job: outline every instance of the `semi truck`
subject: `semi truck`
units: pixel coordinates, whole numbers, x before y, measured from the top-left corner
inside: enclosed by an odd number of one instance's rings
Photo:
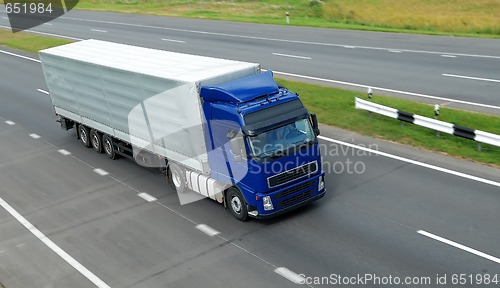
[[[90,39],[38,51],[43,71],[57,120],[63,130],[75,129],[82,144],[113,159],[124,157],[132,159],[142,166],[160,168],[180,196],[191,190],[221,203],[241,222],[249,218],[267,218],[281,214],[322,198],[325,194],[325,183],[317,137],[319,133],[317,117],[305,108],[298,95],[276,82],[271,71],[262,71],[259,64],[165,51]]]

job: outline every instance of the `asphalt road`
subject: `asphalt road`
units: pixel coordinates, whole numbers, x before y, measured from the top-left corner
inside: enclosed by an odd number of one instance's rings
[[[180,52],[261,63],[264,68],[304,76],[315,77],[399,91],[417,93],[498,107],[490,109],[474,105],[459,105],[460,108],[500,114],[500,99],[497,94],[500,89],[500,40],[451,37],[444,37],[322,29],[187,19],[81,11],[72,11],[65,16],[32,30],[84,39],[93,38]],[[457,105],[443,99],[431,99],[413,95],[411,99],[452,106]],[[346,87],[339,83],[319,81],[326,84]],[[8,25],[8,20],[0,18],[0,25]],[[376,88],[374,92],[390,93]]]
[[[451,276],[458,273],[491,275],[500,273],[499,263],[421,235],[416,231],[423,230],[495,257],[500,257],[498,221],[500,214],[499,187],[419,166],[324,141],[327,194],[323,199],[299,210],[270,221],[238,222],[215,201],[205,200],[181,206],[173,189],[166,185],[162,175],[123,159],[112,161],[82,146],[76,139],[73,131],[65,132],[59,128],[48,96],[36,90],[46,88],[39,63],[0,53],[0,197],[69,255],[111,287],[293,287],[293,283],[273,271],[279,266],[309,277],[336,275],[349,276],[368,273],[381,277],[431,277],[429,285],[409,285],[404,287],[451,287]],[[0,207],[0,284],[7,288],[42,287],[95,287],[92,283],[39,240],[7,212]],[[356,143],[377,144],[379,150],[500,182],[500,177],[497,169],[362,137],[324,127],[321,135]],[[199,224],[207,224],[221,233],[211,238],[194,227]],[[348,173],[348,161],[364,166],[362,173]],[[159,199],[150,203],[136,195],[145,192]],[[448,276],[447,285],[436,285],[436,274]],[[101,176],[93,172],[96,167],[107,171],[109,175]],[[71,152],[68,156],[58,153],[59,148]],[[363,285],[340,285],[340,287],[363,287]],[[30,137],[34,132],[42,138],[36,139]],[[367,287],[391,287],[381,284]],[[13,121],[16,125],[9,125],[3,121]]]

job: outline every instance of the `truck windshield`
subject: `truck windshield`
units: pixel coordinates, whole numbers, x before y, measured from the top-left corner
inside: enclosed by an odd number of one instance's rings
[[[300,145],[309,143],[314,140],[314,132],[308,119],[301,119],[296,121],[274,129],[262,133],[256,136],[248,137],[252,156],[257,157],[264,157],[276,155],[283,153],[289,149]]]

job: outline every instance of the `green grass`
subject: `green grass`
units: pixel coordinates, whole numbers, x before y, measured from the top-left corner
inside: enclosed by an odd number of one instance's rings
[[[362,30],[450,35],[500,38],[500,3],[496,0],[322,0],[228,0],[224,1],[210,0],[104,0],[80,0],[77,9],[81,9],[127,13],[160,15],[236,21],[285,25],[285,11],[290,13],[291,25]]]
[[[56,38],[42,37],[30,34],[20,33],[13,33],[8,30],[0,29],[0,45],[4,46],[33,53],[38,53],[38,51],[43,49],[65,44],[72,42],[70,41]]]
[[[293,91],[297,92],[304,103],[312,113],[316,113],[320,122],[326,124],[350,130],[362,134],[382,139],[409,145],[447,154],[453,156],[485,163],[500,166],[500,148],[483,144],[483,151],[476,151],[476,142],[445,134],[438,138],[432,130],[406,123],[402,127],[397,120],[374,114],[371,119],[367,111],[355,110],[354,105],[354,97],[364,96],[363,93],[328,87],[278,79],[278,81]],[[441,107],[440,120],[500,135],[500,117]],[[35,53],[39,50],[71,42],[71,41],[22,33],[13,34],[9,31],[0,29],[0,45]],[[379,95],[375,95],[371,101],[423,116],[433,117],[433,106],[416,102]]]

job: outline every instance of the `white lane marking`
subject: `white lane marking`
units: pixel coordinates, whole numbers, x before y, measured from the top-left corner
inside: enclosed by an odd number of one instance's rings
[[[483,81],[492,82],[500,83],[500,80],[494,79],[483,78],[477,77],[465,76],[461,75],[449,74],[442,74],[443,76],[448,77],[460,78],[464,79],[475,80]]]
[[[458,57],[454,55],[450,55],[444,54],[445,55],[441,55],[441,57],[450,58],[454,58]]]
[[[118,22],[98,20],[93,20],[77,18],[61,17],[60,19],[89,22],[102,23],[135,27],[147,28],[183,32],[229,37],[251,39],[260,40],[281,42],[302,44],[349,48],[357,48],[375,50],[381,50],[385,51],[390,50],[399,50],[403,52],[421,53],[428,54],[447,54],[459,56],[486,58],[500,59],[500,56],[488,55],[472,54],[454,53],[442,52],[418,50],[387,48],[364,46],[355,46],[343,44],[339,44],[318,42],[313,42],[297,40],[290,40],[286,39],[272,38],[253,36],[231,34],[194,30],[190,30],[155,26],[136,24]]]
[[[487,179],[448,169],[414,160],[391,154],[364,147],[349,143],[337,140],[323,136],[318,136],[318,138],[334,143],[346,146],[378,155],[404,162],[430,169],[449,174],[475,181],[495,186],[500,188],[500,182],[496,182],[492,180]]]
[[[89,270],[81,264],[70,255],[62,249],[45,235],[25,218],[19,213],[11,206],[0,197],[0,205],[8,212],[19,222],[35,236],[48,247],[70,265],[89,280],[96,286],[100,288],[110,288],[110,286],[108,285]]]
[[[103,33],[107,33],[107,31],[106,30],[92,29],[91,30],[91,31]]]
[[[3,19],[7,19],[8,21],[8,17],[4,17],[2,16]]]
[[[49,95],[49,92],[41,89],[37,89],[37,91],[45,94]]]
[[[142,198],[148,202],[153,202],[157,200],[158,199],[153,196],[147,193],[143,192],[142,193],[138,193],[137,195]]]
[[[16,123],[12,121],[8,120],[6,120],[5,123],[12,126],[13,125],[17,124]]]
[[[277,71],[272,70],[274,73],[283,75],[325,82],[334,83],[351,86],[357,87],[361,87],[366,89],[370,87],[382,91],[388,92],[408,95],[425,98],[451,102],[475,106],[488,108],[495,109],[500,109],[500,106],[497,106],[479,103],[453,99],[423,94],[391,89],[385,88],[348,82],[316,77],[297,74]],[[35,59],[20,55],[5,51],[0,50],[0,53],[4,53],[13,56],[33,61],[40,63],[40,60]],[[40,92],[49,94],[47,92],[41,92],[44,90],[36,89]]]
[[[477,250],[458,243],[447,239],[428,232],[421,230],[420,230],[416,232],[427,237],[428,237],[441,242],[457,248],[476,255],[487,259],[497,263],[500,264],[500,258],[495,257]]]
[[[30,137],[34,139],[38,139],[42,137],[37,134],[33,133],[29,135]]]
[[[198,224],[197,226],[196,224],[196,229],[197,229],[211,237],[215,236],[216,235],[220,234],[220,232],[213,228],[205,224]]]
[[[162,38],[161,40],[170,42],[181,43],[186,43],[185,41],[179,40],[170,39]]]
[[[63,155],[66,156],[71,155],[71,152],[68,151],[64,149],[59,149],[58,152]]]
[[[301,284],[305,283],[305,278],[302,276],[292,271],[285,267],[279,267],[275,269],[274,272],[278,274],[292,282],[296,284]]]
[[[272,53],[273,55],[278,56],[288,57],[292,58],[296,58],[310,60],[312,59],[310,57],[302,56],[292,55],[288,54],[276,53]]]
[[[109,174],[108,172],[104,170],[99,168],[95,168],[93,171],[98,174],[102,176],[105,176]]]
[[[408,95],[425,98],[451,102],[482,107],[494,109],[500,109],[500,106],[496,106],[492,105],[459,100],[442,97],[434,96],[423,94],[404,91],[385,88],[348,82],[334,80],[323,78],[308,76],[284,72],[276,71],[273,70],[273,73],[288,76],[313,80],[333,83],[345,85],[349,86],[360,87],[366,89],[370,87],[377,90],[388,92]]]
[[[353,46],[346,45],[342,46],[342,47],[350,49],[354,49],[357,47]]]
[[[394,53],[402,53],[402,51],[398,50],[389,50],[389,52]]]
[[[43,25],[53,26],[53,24],[49,23],[44,23]]]
[[[24,59],[40,63],[40,60],[24,56],[9,52],[1,50],[0,49],[0,53],[6,54],[12,56],[13,56]]]

